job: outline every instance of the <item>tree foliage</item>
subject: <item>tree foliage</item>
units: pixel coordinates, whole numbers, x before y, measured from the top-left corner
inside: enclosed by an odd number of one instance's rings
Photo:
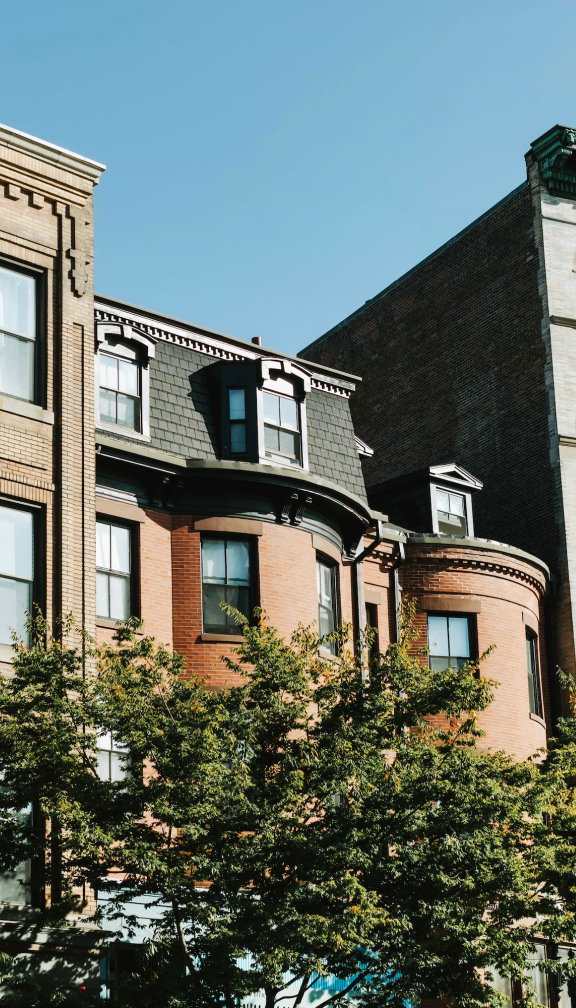
[[[493,966],[506,976],[523,976],[535,937],[575,940],[576,732],[574,721],[563,722],[548,754],[522,762],[484,748],[476,717],[490,704],[495,686],[472,664],[462,670],[431,671],[415,650],[410,612],[405,612],[400,640],[364,669],[364,649],[349,650],[343,628],[337,660],[322,658],[317,636],[301,626],[287,643],[259,612],[229,666],[231,686],[217,694],[183,673],[182,660],[139,632],[133,620],[117,631],[114,645],[96,651],[94,673],[84,675],[81,653],[62,646],[37,625],[32,647],[17,650],[14,677],[0,686],[0,810],[0,871],[32,856],[54,882],[50,920],[63,920],[87,887],[105,892],[108,911],[136,929],[139,921],[126,917],[126,904],[138,897],[156,908],[156,930],[140,948],[134,967],[117,988],[117,1002],[126,1007],[155,1005],[229,1008],[263,988],[269,1008],[293,998],[298,1006],[312,987],[323,986],[320,1004],[344,1002],[350,996],[367,1008],[435,997],[474,1008],[496,999],[483,972]],[[97,778],[95,730],[109,730],[130,752],[130,774],[116,783]],[[31,803],[37,811],[33,819],[13,814]]]

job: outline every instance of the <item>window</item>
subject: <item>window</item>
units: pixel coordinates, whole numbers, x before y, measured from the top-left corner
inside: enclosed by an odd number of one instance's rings
[[[0,265],[0,392],[27,401],[33,401],[35,397],[35,352],[36,330],[36,279],[26,274]]]
[[[265,456],[273,461],[287,463],[293,465],[300,465],[301,459],[299,412],[298,404],[295,399],[268,391],[264,391],[263,396]]]
[[[230,443],[230,450],[232,454],[245,454],[247,449],[245,389],[228,389],[229,405]]]
[[[102,780],[115,782],[125,779],[129,773],[130,758],[128,748],[114,739],[110,732],[103,732],[98,734],[97,743],[97,767],[98,777]]]
[[[461,669],[470,659],[470,643],[469,620],[468,616],[434,616],[428,615],[428,632],[429,666],[433,670],[442,671],[449,667]]]
[[[374,638],[369,650],[369,660],[371,661],[375,659],[379,653],[378,632],[377,607],[376,603],[365,603],[365,619],[366,627],[371,628],[374,632]]]
[[[529,711],[539,717],[543,717],[543,710],[540,683],[538,659],[538,637],[532,632],[526,629],[527,669],[528,673]]]
[[[336,566],[320,557],[317,557],[316,567],[317,575],[318,611],[319,635],[323,637],[332,634],[336,628],[338,621],[337,598],[337,577]],[[323,642],[323,646],[333,654],[337,654],[337,642],[328,640]]]
[[[466,507],[466,501],[464,495],[437,489],[436,494],[438,525],[438,531],[450,535],[467,535]]]
[[[102,521],[96,521],[96,548],[97,588],[96,609],[98,617],[119,620],[126,620],[131,615],[131,593],[130,589],[131,563],[131,531],[129,527]]]
[[[34,572],[34,523],[32,513],[15,508],[0,506],[0,644],[12,646],[11,631],[15,630],[28,644],[28,635],[26,629],[27,612],[31,609]]]
[[[140,366],[138,362],[114,356],[110,353],[99,352],[99,416],[101,421],[141,432],[141,381]]]
[[[240,634],[240,629],[231,617],[221,609],[220,603],[224,602],[236,609],[250,619],[252,610],[251,553],[249,540],[230,538],[207,538],[202,538],[202,587],[203,609],[203,632],[213,634]]]

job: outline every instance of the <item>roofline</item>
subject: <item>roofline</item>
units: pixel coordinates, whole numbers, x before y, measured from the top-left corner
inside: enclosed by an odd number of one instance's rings
[[[515,196],[519,192],[529,185],[526,179],[521,184],[450,239],[394,281],[372,298],[367,300],[363,305],[310,344],[303,348],[302,354],[311,350],[351,320],[369,308],[374,303],[413,274],[424,265],[439,255],[445,250],[460,239],[478,224]]]
[[[94,302],[121,307],[137,312],[156,321],[183,327],[197,334],[206,334],[226,341],[234,345],[247,350],[256,356],[271,357],[279,357],[293,361],[298,364],[309,364],[314,373],[329,374],[346,381],[361,382],[361,377],[313,362],[307,361],[302,357],[290,355],[278,350],[267,348],[210,328],[202,325],[198,325],[182,319],[136,305],[117,298],[94,293]]]
[[[97,185],[100,174],[106,169],[105,165],[54,144],[0,123],[0,142],[25,154],[35,156],[56,166],[64,169],[71,170],[91,180]]]

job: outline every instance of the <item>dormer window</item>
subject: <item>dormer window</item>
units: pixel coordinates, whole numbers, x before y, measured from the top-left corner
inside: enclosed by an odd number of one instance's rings
[[[265,452],[266,458],[282,463],[301,466],[300,428],[298,403],[291,395],[272,392],[265,389],[263,395],[264,432]],[[294,392],[289,382],[281,382],[286,388],[285,392]]]
[[[436,488],[437,517],[438,521],[438,531],[450,535],[467,535],[466,502],[464,495]]]
[[[141,432],[141,366],[136,360],[130,360],[107,353],[100,352],[100,369],[99,416],[102,421]]]
[[[95,412],[97,427],[114,430],[127,436],[149,440],[149,360],[155,356],[156,339],[128,325],[99,323],[97,327],[96,390]]]
[[[247,450],[246,411],[246,393],[244,388],[228,389],[228,394],[230,446],[230,450],[232,455],[245,454]]]

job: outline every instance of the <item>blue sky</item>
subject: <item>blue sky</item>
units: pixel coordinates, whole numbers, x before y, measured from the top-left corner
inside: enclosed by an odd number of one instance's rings
[[[0,29],[1,121],[105,163],[108,167],[96,192],[96,290],[244,338],[261,337],[265,345],[293,353],[326,331],[518,185],[524,178],[523,156],[531,141],[557,122],[576,126],[574,68],[576,5],[568,0],[415,0],[405,4],[386,0],[163,0],[23,0],[3,5]]]

